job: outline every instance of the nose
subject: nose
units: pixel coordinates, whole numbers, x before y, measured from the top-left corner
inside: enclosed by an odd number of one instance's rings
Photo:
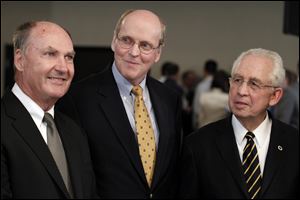
[[[249,88],[246,81],[245,81],[239,86],[238,87],[238,94],[242,96],[250,94],[249,93]]]
[[[57,61],[55,67],[56,70],[62,73],[66,73],[68,70],[68,62],[64,56],[59,56],[57,59]]]
[[[141,51],[140,53],[139,44],[137,43],[135,43],[130,50],[130,52],[129,52],[132,56],[136,57],[136,56],[140,55]]]

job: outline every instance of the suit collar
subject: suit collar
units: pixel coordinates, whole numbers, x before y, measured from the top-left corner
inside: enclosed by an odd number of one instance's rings
[[[81,195],[85,192],[81,190],[84,186],[82,184],[81,176],[78,175],[78,171],[79,172],[85,171],[80,167],[84,166],[82,164],[83,161],[81,156],[80,158],[80,153],[78,150],[78,145],[73,138],[76,131],[69,126],[67,126],[67,122],[63,116],[59,111],[55,111],[55,115],[56,117],[54,118],[57,128],[58,129],[60,134],[61,140],[63,144],[65,152],[69,170],[70,177],[73,189],[74,197],[77,198],[83,198]],[[82,142],[84,141],[79,141]]]
[[[167,171],[167,163],[169,163],[169,158],[167,155],[168,145],[171,133],[169,132],[170,128],[166,126],[169,124],[168,119],[174,118],[174,116],[169,116],[170,111],[169,113],[168,107],[169,108],[165,101],[163,99],[164,95],[165,95],[163,91],[160,90],[160,88],[155,86],[155,81],[150,77],[148,77],[146,83],[149,90],[150,97],[154,111],[160,135],[159,136],[158,150],[156,160],[154,175],[153,179],[152,188],[154,190],[156,186],[157,187],[163,172]]]
[[[97,88],[98,96],[97,96],[99,104],[104,113],[112,127],[121,144],[126,151],[129,157],[132,162],[132,164],[143,181],[145,185],[147,185],[147,181],[145,177],[143,167],[140,159],[138,146],[136,140],[135,135],[131,127],[122,101],[120,97],[119,91],[111,69],[109,69],[102,74],[98,79],[99,80]],[[157,158],[155,169],[152,185],[152,190],[157,186],[160,179],[161,174],[167,170],[168,157],[166,156],[168,145],[170,133],[168,128],[165,124],[169,124],[167,120],[173,116],[169,116],[168,106],[164,100],[163,102],[164,92],[159,90],[155,85],[154,81],[151,77],[147,77],[146,83],[148,88],[153,108],[155,112],[156,121],[157,121],[160,134],[159,138],[158,150],[156,160]]]
[[[284,162],[284,158],[286,154],[289,154],[288,149],[288,145],[286,139],[286,137],[282,137],[287,134],[284,129],[278,125],[278,124],[277,120],[273,119],[272,126],[271,136],[265,165],[264,170],[264,172],[261,195],[264,195],[270,185],[274,179],[275,176],[278,171]]]
[[[129,121],[122,101],[119,92],[117,85],[112,73],[112,69],[110,68],[103,73],[96,79],[99,81],[96,89],[98,94],[97,96],[97,100],[99,103],[99,105],[119,140],[119,141],[125,150],[133,166],[143,181],[147,184],[147,181],[145,177],[143,167],[139,155],[139,151],[135,136]]]
[[[231,121],[231,117],[228,117],[220,122],[220,123],[217,130],[218,134],[216,138],[216,144],[218,149],[221,156],[225,161],[226,167],[228,168],[232,175],[236,183],[245,197],[249,198],[249,195],[246,190],[246,186],[243,175],[242,170],[242,165],[240,159],[236,142]]]

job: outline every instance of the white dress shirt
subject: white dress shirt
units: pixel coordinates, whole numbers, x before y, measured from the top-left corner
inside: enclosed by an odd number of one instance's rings
[[[260,164],[261,174],[263,175],[264,168],[267,154],[270,140],[272,121],[267,114],[265,119],[264,120],[255,130],[251,131],[255,136],[254,141],[256,145]],[[247,140],[245,136],[248,131],[239,121],[233,114],[232,116],[232,124],[236,141],[238,148],[241,161],[242,163],[243,157],[243,150],[247,142]]]
[[[47,127],[46,123],[43,123],[44,111],[43,109],[28,96],[23,92],[19,86],[15,83],[12,89],[13,94],[17,97],[29,113],[32,118],[45,142],[47,143]],[[54,118],[54,106],[48,111],[46,112],[50,113]]]

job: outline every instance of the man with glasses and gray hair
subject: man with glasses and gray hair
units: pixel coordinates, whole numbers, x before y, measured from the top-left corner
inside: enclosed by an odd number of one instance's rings
[[[259,48],[249,50],[241,54],[234,63],[229,81],[230,85],[229,98],[229,106],[232,112],[231,116],[203,127],[194,134],[186,138],[183,148],[183,154],[181,164],[181,184],[180,195],[184,198],[249,198],[253,199],[258,198],[278,198],[283,199],[299,197],[298,185],[299,181],[299,135],[298,130],[273,118],[267,109],[278,103],[282,96],[283,91],[282,87],[285,77],[285,73],[281,57],[275,52]]]
[[[176,93],[148,75],[152,65],[159,61],[164,43],[165,33],[165,26],[159,17],[149,10],[131,10],[124,13],[119,20],[114,31],[111,47],[114,52],[114,63],[107,70],[74,85],[69,94],[61,104],[61,109],[77,120],[88,135],[92,160],[95,172],[98,192],[100,197],[107,198],[173,198],[177,192],[178,186],[178,162],[181,139],[181,97]]]

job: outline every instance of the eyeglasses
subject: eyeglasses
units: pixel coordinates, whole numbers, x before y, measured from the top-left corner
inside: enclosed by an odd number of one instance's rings
[[[247,85],[251,90],[255,92],[256,91],[262,90],[264,88],[276,88],[276,86],[268,85],[263,84],[258,81],[254,79],[249,79],[251,80],[246,81],[243,78],[239,77],[230,77],[229,80],[230,86],[233,87],[240,87],[245,81],[246,83]]]
[[[136,43],[134,39],[128,36],[117,36],[118,43],[120,46],[121,47],[125,49],[129,49],[133,47]],[[153,47],[153,45],[145,41],[140,41],[138,44],[139,49],[142,54],[149,54],[153,52],[153,50],[158,49],[161,45],[161,43],[159,43],[158,47]]]

